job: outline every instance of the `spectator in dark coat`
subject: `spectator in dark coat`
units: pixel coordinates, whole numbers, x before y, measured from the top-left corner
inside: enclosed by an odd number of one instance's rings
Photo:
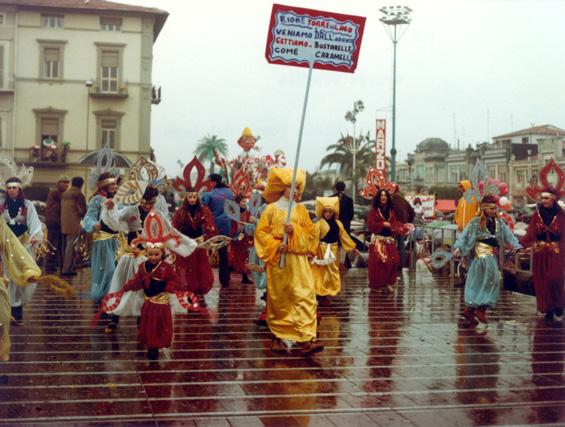
[[[61,231],[63,235],[64,257],[62,271],[62,276],[71,276],[76,274],[73,270],[73,265],[76,255],[75,242],[79,236],[81,228],[80,223],[82,218],[86,212],[86,202],[85,197],[81,190],[84,182],[83,177],[74,177],[71,183],[71,187],[62,195],[61,210]]]
[[[402,224],[413,223],[415,216],[415,211],[409,202],[400,194],[398,185],[395,183],[396,190],[392,194],[392,205],[398,222]],[[399,236],[397,239],[399,255],[400,255],[400,262],[399,266],[401,270],[407,263],[406,258],[405,244],[406,236]]]
[[[348,235],[351,233],[351,222],[354,216],[354,208],[353,199],[344,193],[346,186],[343,181],[338,181],[335,185],[336,193],[331,196],[339,198],[339,219],[342,223]],[[344,268],[351,268],[351,263],[346,252],[343,264],[340,256],[340,264]],[[343,251],[340,251],[340,255],[343,253]]]
[[[47,239],[55,249],[47,255],[46,266],[47,272],[56,272],[58,268],[62,265],[62,249],[61,218],[61,201],[62,195],[67,189],[69,185],[69,178],[66,176],[61,176],[57,182],[55,187],[48,195],[46,203],[45,220],[48,232]]]

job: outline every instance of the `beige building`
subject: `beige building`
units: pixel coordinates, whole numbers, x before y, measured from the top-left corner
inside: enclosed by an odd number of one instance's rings
[[[99,0],[0,0],[0,154],[35,167],[34,185],[49,185],[62,173],[69,175],[85,175],[86,168],[78,164],[78,160],[87,153],[100,148],[106,143],[133,161],[140,155],[148,156],[150,152],[151,105],[160,102],[160,91],[152,86],[153,45],[168,16],[165,11]]]

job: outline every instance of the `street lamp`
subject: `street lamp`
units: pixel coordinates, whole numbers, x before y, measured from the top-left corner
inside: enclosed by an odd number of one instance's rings
[[[379,19],[385,26],[393,44],[393,94],[392,127],[391,171],[391,180],[396,181],[396,155],[397,153],[395,145],[396,122],[396,47],[398,42],[404,33],[398,34],[397,27],[407,26],[411,21],[410,14],[412,10],[411,8],[404,6],[385,6],[378,10],[385,15]]]
[[[356,175],[356,155],[359,148],[359,142],[356,137],[356,115],[364,110],[364,106],[363,101],[359,100],[354,102],[353,110],[347,112],[345,116],[345,120],[351,122],[353,125],[353,138],[351,142],[349,150],[350,150],[353,156],[352,163],[353,170],[352,173],[352,182],[353,206],[355,206],[357,176]]]

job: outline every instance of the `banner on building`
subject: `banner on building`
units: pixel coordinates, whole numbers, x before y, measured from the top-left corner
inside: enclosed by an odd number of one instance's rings
[[[269,63],[302,67],[309,67],[310,60],[314,61],[313,68],[353,73],[357,65],[366,18],[357,16],[340,14],[296,7],[274,4],[271,17],[265,56]]]
[[[376,169],[382,172],[386,178],[386,119],[377,119],[376,122]]]

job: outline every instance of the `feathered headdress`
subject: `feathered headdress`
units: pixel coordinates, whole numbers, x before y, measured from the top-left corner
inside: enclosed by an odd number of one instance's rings
[[[547,192],[555,195],[557,199],[565,198],[565,173],[553,159],[552,159],[539,171],[539,180],[543,184],[540,187],[537,182],[531,182],[529,187],[528,185],[525,190],[528,197],[534,201],[537,201],[542,192]],[[549,176],[551,174],[556,174],[556,182],[554,183],[550,181]]]
[[[115,164],[114,159],[114,154],[112,150],[107,143],[98,153],[98,155],[95,167],[91,169],[91,172],[88,178],[88,185],[91,190],[95,190],[98,184],[99,179],[100,175],[107,172],[114,176],[119,176],[119,171]]]
[[[377,194],[381,190],[387,190],[390,194],[394,193],[398,191],[398,186],[393,182],[388,182],[383,172],[374,168],[370,168],[366,178],[366,186],[360,193],[362,197],[368,200],[372,200]]]
[[[464,194],[465,199],[470,203],[482,202],[482,200],[488,196],[491,197],[495,197],[499,195],[499,189],[495,182],[488,177],[488,170],[486,164],[479,159],[477,159],[476,163],[471,172],[470,180],[472,185],[472,187],[466,190]]]
[[[182,177],[177,177],[172,183],[172,187],[180,193],[184,194],[192,189],[199,192],[205,188],[208,181],[205,179],[206,173],[205,169],[201,162],[195,157],[183,168]],[[195,170],[196,174],[196,179],[192,180],[192,174]]]
[[[0,187],[5,188],[6,184],[6,180],[12,177],[18,178],[21,182],[21,186],[24,187],[30,186],[33,178],[34,168],[32,167],[27,167],[24,165],[18,167],[14,160],[7,158],[0,158],[0,164],[3,170],[0,174]],[[5,173],[3,173],[5,169]]]

